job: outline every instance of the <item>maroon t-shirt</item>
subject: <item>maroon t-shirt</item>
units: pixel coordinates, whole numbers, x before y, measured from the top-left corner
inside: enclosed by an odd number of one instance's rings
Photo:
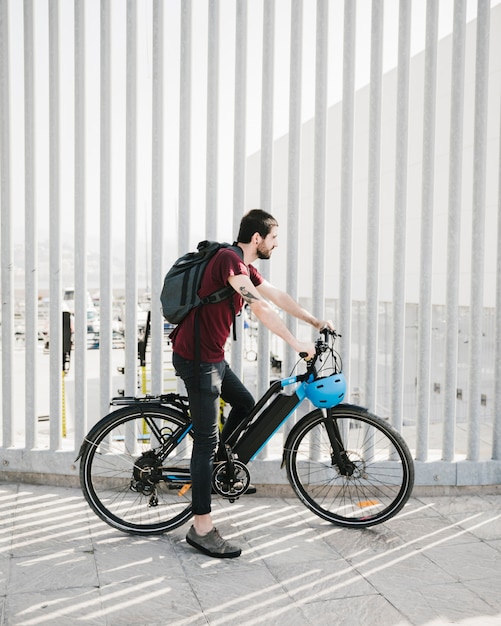
[[[199,310],[200,361],[205,362],[218,362],[224,359],[224,347],[229,335],[234,316],[230,299],[218,303],[202,305]],[[229,276],[244,275],[249,276],[253,284],[258,287],[263,281],[262,276],[254,266],[245,264],[234,250],[223,248],[210,260],[204,273],[199,291],[200,297],[205,297],[228,285]],[[195,312],[194,308],[178,326],[171,335],[174,351],[182,357],[191,360],[195,359]],[[241,311],[243,304],[243,299],[236,291],[233,296],[233,300],[235,315]]]

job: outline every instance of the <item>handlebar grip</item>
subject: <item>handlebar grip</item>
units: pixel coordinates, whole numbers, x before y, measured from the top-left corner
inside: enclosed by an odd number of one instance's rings
[[[304,359],[305,358],[309,355],[308,354],[307,352],[301,352],[300,351],[299,356]]]

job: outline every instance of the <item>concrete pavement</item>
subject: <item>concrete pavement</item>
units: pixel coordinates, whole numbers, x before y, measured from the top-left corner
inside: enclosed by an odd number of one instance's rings
[[[186,544],[187,524],[166,535],[144,538],[126,535],[105,525],[91,512],[78,489],[0,482],[0,626],[67,626],[75,624],[152,626],[211,625],[333,625],[366,626],[472,624],[483,626],[501,623],[501,495],[415,496],[395,519],[364,531],[338,528],[312,515],[294,496],[246,496],[233,504],[216,499],[213,516],[223,536],[242,545],[243,553],[239,559],[223,560],[207,558]]]

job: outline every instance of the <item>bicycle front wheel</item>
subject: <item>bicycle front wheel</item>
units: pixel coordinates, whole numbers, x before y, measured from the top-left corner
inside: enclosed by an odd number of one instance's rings
[[[297,496],[309,509],[322,518],[336,524],[348,527],[366,527],[385,522],[399,512],[410,497],[414,481],[414,466],[408,447],[399,433],[382,419],[358,407],[341,404],[323,414],[321,410],[314,411],[301,420],[290,433],[285,446],[284,456],[288,479]],[[337,426],[336,433],[340,438],[337,456],[331,443],[332,433],[328,435],[327,420],[334,420]]]
[[[191,437],[186,435],[189,431],[189,422],[182,412],[164,406],[152,404],[142,405],[128,405],[112,413],[97,424],[88,435],[82,448],[80,470],[80,482],[83,493],[92,510],[103,520],[113,527],[125,532],[146,535],[163,533],[181,525],[191,517],[190,476]]]

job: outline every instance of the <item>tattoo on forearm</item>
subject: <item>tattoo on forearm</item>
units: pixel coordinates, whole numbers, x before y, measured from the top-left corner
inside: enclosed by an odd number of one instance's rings
[[[254,302],[259,300],[260,298],[256,296],[252,293],[248,291],[246,287],[240,287],[240,291],[241,295],[246,303],[248,304],[252,304]]]

